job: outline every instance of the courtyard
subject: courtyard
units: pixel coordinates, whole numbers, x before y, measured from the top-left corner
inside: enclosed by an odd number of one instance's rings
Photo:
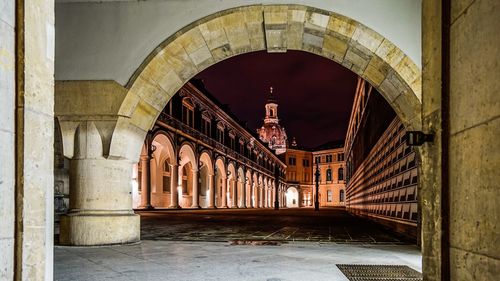
[[[353,216],[340,208],[323,208],[319,213],[309,208],[302,209],[262,210],[237,209],[205,210],[161,210],[141,212],[141,231],[142,241],[136,244],[101,247],[67,247],[55,246],[55,280],[236,280],[348,280],[335,265],[338,264],[372,264],[405,265],[421,272],[421,256],[417,246],[373,223]]]

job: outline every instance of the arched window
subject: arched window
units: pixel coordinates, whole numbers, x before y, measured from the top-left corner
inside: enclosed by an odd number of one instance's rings
[[[171,192],[170,187],[170,179],[171,174],[170,169],[170,165],[167,158],[167,160],[164,161],[162,175],[163,187],[163,191],[164,193]]]
[[[339,198],[340,202],[344,202],[345,200],[345,191],[342,189],[341,189],[339,194]]]
[[[343,168],[339,168],[338,171],[338,178],[339,182],[340,180],[344,180],[344,170]]]
[[[332,181],[332,171],[329,167],[329,169],[327,169],[326,174],[326,181]]]

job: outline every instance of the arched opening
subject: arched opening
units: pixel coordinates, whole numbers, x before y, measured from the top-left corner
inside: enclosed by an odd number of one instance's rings
[[[293,187],[289,187],[286,192],[286,206],[289,208],[294,208],[299,207],[299,194],[298,190],[295,187],[291,186]]]

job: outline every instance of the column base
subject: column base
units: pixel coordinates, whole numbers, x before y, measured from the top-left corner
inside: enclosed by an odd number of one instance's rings
[[[140,216],[135,214],[116,214],[111,213],[107,214],[69,214],[61,216],[60,227],[60,244],[72,246],[95,246],[102,245],[123,244],[132,243],[140,241]]]

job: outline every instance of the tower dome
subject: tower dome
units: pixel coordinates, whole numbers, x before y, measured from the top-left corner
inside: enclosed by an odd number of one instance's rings
[[[273,92],[273,87],[270,87],[268,98],[265,107],[265,115],[264,122],[263,126],[259,129],[257,129],[257,132],[261,141],[268,144],[269,148],[275,151],[276,154],[281,154],[285,152],[286,148],[287,136],[284,128],[279,124],[278,111],[278,104]]]

